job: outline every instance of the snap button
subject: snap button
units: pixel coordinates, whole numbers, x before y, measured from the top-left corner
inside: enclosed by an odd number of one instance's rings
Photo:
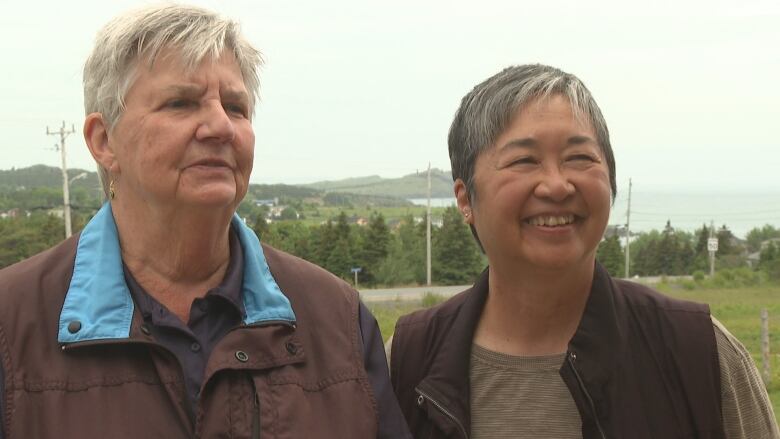
[[[248,361],[249,357],[248,358],[248,354],[243,351],[236,351],[235,354],[236,359],[239,361],[243,363]]]
[[[75,320],[70,322],[69,323],[67,327],[68,331],[72,334],[79,332],[82,327],[82,325],[80,321]]]
[[[298,353],[298,348],[293,342],[289,341],[285,344],[285,347],[287,351],[290,355],[294,355]]]
[[[149,328],[146,324],[142,324],[140,327],[141,332],[147,336],[151,334],[151,332]]]
[[[417,399],[417,404],[418,406],[422,406],[424,402],[424,397],[421,395],[419,395]]]
[[[191,351],[196,352],[200,351],[201,349],[201,345],[198,343],[197,342],[193,342],[190,347]]]

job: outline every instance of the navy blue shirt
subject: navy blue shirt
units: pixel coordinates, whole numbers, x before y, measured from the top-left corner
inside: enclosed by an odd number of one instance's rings
[[[186,324],[179,318],[145,291],[125,267],[125,278],[138,311],[143,316],[144,324],[158,344],[169,350],[179,361],[192,412],[196,406],[204,376],[207,360],[218,341],[243,321],[245,312],[242,299],[242,290],[244,265],[243,252],[238,238],[231,228],[230,237],[230,261],[222,282],[203,296],[194,300],[191,306],[189,320]],[[412,438],[391,386],[382,338],[377,321],[361,301],[359,308],[359,328],[364,365],[376,399],[379,416],[378,439]],[[4,419],[3,404],[3,371],[0,364],[0,420]],[[4,438],[0,421],[0,439]]]

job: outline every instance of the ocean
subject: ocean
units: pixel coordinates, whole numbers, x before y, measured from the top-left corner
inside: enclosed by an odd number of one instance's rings
[[[644,192],[634,191],[631,196],[631,210],[630,227],[633,232],[649,231],[653,229],[662,230],[668,219],[674,228],[692,232],[704,224],[709,225],[712,220],[717,228],[726,225],[738,238],[744,238],[751,229],[768,224],[780,229],[780,192],[689,192]],[[615,200],[610,217],[609,225],[624,225],[626,221],[627,202],[628,194],[625,190]],[[455,198],[433,198],[430,203],[435,207],[444,207],[455,204]],[[428,199],[409,199],[416,205],[426,205]]]

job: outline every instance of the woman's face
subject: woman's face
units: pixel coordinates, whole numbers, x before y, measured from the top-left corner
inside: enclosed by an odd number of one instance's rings
[[[150,69],[141,63],[134,83],[125,97],[126,109],[107,137],[115,158],[109,170],[117,182],[117,198],[125,197],[137,202],[170,207],[195,206],[234,209],[246,193],[253,162],[254,134],[249,117],[250,103],[240,70],[232,54],[226,54],[216,60],[206,59],[192,72],[186,71],[176,56],[171,56],[170,52],[162,52]]]
[[[544,270],[561,270],[579,263],[592,264],[609,218],[611,194],[608,170],[592,127],[574,117],[568,99],[555,94],[546,100],[533,101],[515,115],[495,144],[476,159],[474,176],[475,196],[469,205],[462,183],[456,190],[461,210],[472,211],[466,220],[475,227],[491,266],[515,266],[519,264]]]

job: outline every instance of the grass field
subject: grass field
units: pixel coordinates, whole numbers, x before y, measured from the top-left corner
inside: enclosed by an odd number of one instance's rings
[[[701,289],[687,290],[679,287],[662,285],[659,289],[670,296],[709,304],[713,315],[734,335],[746,346],[760,370],[761,366],[760,325],[760,312],[762,308],[767,308],[769,312],[771,380],[768,389],[776,417],[780,414],[780,286],[725,289]],[[422,306],[421,302],[407,302],[395,301],[368,304],[378,321],[383,335],[387,339],[392,333],[395,323],[399,317]]]

